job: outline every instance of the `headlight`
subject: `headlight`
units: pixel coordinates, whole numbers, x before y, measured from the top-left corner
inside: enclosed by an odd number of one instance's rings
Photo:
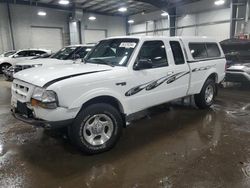
[[[44,88],[36,87],[34,90],[31,101],[31,105],[34,106],[40,106],[44,108],[53,109],[57,108],[58,106],[57,94],[53,91],[49,90],[45,90]]]

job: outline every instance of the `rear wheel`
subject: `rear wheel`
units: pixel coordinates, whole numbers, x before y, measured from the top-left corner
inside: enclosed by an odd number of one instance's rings
[[[6,70],[11,66],[9,63],[2,63],[0,66],[0,73],[2,73]]]
[[[122,132],[123,121],[121,115],[116,108],[108,104],[100,103],[96,104],[93,104],[80,111],[73,125],[69,127],[69,136],[71,141],[82,151],[87,154],[95,154],[107,151],[111,149],[117,142]]]
[[[200,93],[195,95],[194,97],[195,99],[195,103],[200,109],[204,109],[208,108],[214,103],[214,99],[216,92],[216,88],[215,81],[211,79],[208,79],[203,86],[203,87]]]

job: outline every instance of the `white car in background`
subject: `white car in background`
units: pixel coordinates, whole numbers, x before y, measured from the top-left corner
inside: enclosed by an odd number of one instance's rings
[[[10,67],[15,65],[18,62],[24,60],[30,59],[34,57],[39,56],[43,54],[51,54],[52,52],[51,50],[41,49],[25,49],[23,50],[19,50],[16,52],[10,55],[7,55],[11,53],[11,52],[4,53],[3,56],[0,57],[0,73],[2,73]]]
[[[16,51],[12,50],[11,51],[7,51],[0,55],[0,58],[4,57],[8,57],[16,53]]]
[[[94,46],[94,44],[87,44],[83,45],[73,45],[65,47],[60,50],[56,53],[49,57],[48,58],[38,57],[36,59],[26,60],[21,61],[17,63],[13,66],[4,71],[4,75],[7,81],[8,80],[13,80],[13,75],[18,72],[26,69],[35,67],[56,65],[74,63],[81,63],[80,59],[82,59],[91,51]]]

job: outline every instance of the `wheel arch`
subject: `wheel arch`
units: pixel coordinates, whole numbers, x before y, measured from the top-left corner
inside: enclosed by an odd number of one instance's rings
[[[87,101],[82,104],[81,110],[87,106],[92,105],[90,104],[102,103],[106,103],[111,105],[117,109],[120,113],[124,114],[124,109],[122,103],[116,98],[112,96],[106,95],[101,95],[103,96],[98,96],[91,99]]]

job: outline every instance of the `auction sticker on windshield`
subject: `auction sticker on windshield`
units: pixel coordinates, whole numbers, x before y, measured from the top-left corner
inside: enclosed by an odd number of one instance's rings
[[[135,48],[136,44],[137,43],[131,42],[122,42],[119,47],[128,48]]]

